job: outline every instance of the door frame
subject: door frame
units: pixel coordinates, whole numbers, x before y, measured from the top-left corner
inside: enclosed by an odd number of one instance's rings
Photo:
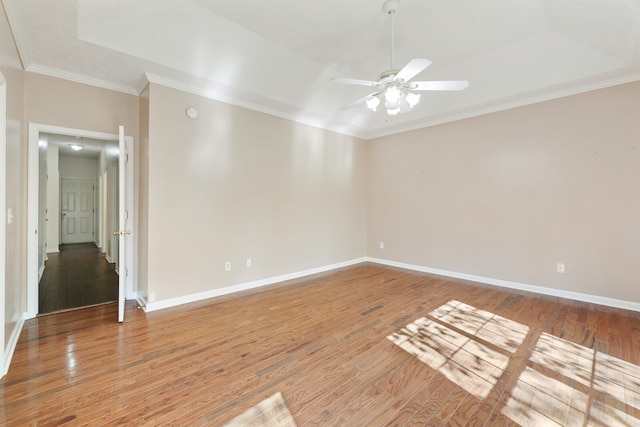
[[[101,132],[29,122],[28,135],[28,185],[27,208],[27,308],[25,319],[35,318],[38,313],[38,285],[39,281],[38,268],[38,197],[39,184],[38,180],[39,166],[38,146],[40,133],[52,133],[77,137],[103,140],[113,142],[117,142],[120,135]],[[129,271],[125,293],[127,299],[135,299],[134,286],[134,280],[136,276],[133,263],[129,264]],[[126,141],[129,148],[129,162],[132,169],[134,162],[132,158],[133,149],[133,137],[125,136]],[[127,187],[133,189],[133,173],[127,175]],[[131,203],[129,214],[132,219],[136,217],[135,204]],[[135,232],[132,237],[137,238]]]
[[[2,165],[2,173],[0,173],[0,273],[0,295],[2,295],[2,303],[0,303],[0,317],[2,324],[0,332],[0,377],[4,376],[8,370],[8,363],[12,357],[6,355],[5,340],[5,291],[6,269],[5,270],[6,261],[5,257],[6,239],[6,148],[6,81],[1,71],[0,74],[0,165]]]

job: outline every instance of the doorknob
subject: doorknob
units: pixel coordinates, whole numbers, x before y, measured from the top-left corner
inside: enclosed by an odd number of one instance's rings
[[[132,231],[131,230],[128,230],[124,231],[114,231],[113,234],[115,236],[131,235],[132,233]]]

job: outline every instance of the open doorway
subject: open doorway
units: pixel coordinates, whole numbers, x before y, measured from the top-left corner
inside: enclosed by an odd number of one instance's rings
[[[38,314],[45,314],[118,301],[118,278],[117,274],[118,246],[114,236],[106,235],[106,230],[117,229],[118,169],[119,151],[117,141],[104,140],[43,132],[39,133],[39,199],[38,216],[40,232],[38,242],[39,283],[38,288]]]
[[[126,239],[126,249],[121,249],[123,254],[127,254],[126,260],[118,256],[118,241],[112,232],[118,229],[123,209],[130,218],[136,218],[133,209],[133,161],[122,163],[125,158],[132,159],[133,149],[133,138],[120,135],[31,123],[29,129],[28,228],[29,232],[27,256],[27,311],[24,318],[33,318],[40,313],[39,283],[45,272],[45,260],[64,253],[65,246],[70,244],[91,245],[108,262],[115,264],[113,270],[118,273],[118,262],[125,266],[119,289],[122,300],[135,298],[133,287],[133,242],[131,238]],[[77,145],[90,152],[92,145],[99,154],[93,161],[89,154],[84,154],[85,160],[73,160],[71,145]],[[50,183],[57,188],[58,193],[48,197],[52,202],[51,210],[47,205],[47,188]],[[72,182],[64,199],[62,177]],[[69,241],[65,239],[80,232],[86,237]],[[119,156],[118,139],[124,141],[120,147],[127,152],[124,156]],[[79,210],[90,211],[90,215],[81,218],[76,215]],[[125,179],[119,182],[119,168],[127,171]],[[86,176],[82,171],[89,164],[96,164]],[[55,168],[49,167],[48,163],[55,163],[57,158],[57,177]],[[71,172],[65,172],[64,164],[71,164]],[[127,197],[120,202],[118,196],[120,192]],[[90,194],[86,180],[92,181]],[[63,149],[70,156],[60,155]],[[52,176],[47,176],[49,168]]]

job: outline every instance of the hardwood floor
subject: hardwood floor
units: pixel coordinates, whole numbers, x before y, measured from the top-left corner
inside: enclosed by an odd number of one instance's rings
[[[118,297],[118,277],[114,268],[115,264],[109,264],[94,243],[62,244],[59,253],[49,253],[44,273],[39,284],[39,314],[43,314],[117,301]]]
[[[115,303],[27,320],[8,373],[1,381],[1,425],[220,425],[279,390],[299,426],[457,425],[476,426],[557,425],[640,426],[640,313],[507,290],[371,264],[362,264],[257,290],[149,313],[128,303],[124,325],[116,323]]]

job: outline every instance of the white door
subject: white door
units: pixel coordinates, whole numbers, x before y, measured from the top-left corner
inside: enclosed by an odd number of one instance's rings
[[[118,321],[123,323],[126,296],[125,291],[125,286],[130,269],[127,263],[128,258],[126,255],[127,244],[131,239],[131,229],[129,223],[127,208],[127,194],[126,176],[128,157],[126,146],[123,126],[119,126],[119,168],[118,179],[119,183],[118,202],[119,219],[118,228],[113,234],[119,236],[118,254],[119,276],[119,292]]]
[[[63,244],[93,242],[94,240],[94,188],[93,180],[67,178],[63,178],[61,185],[61,240]]]

